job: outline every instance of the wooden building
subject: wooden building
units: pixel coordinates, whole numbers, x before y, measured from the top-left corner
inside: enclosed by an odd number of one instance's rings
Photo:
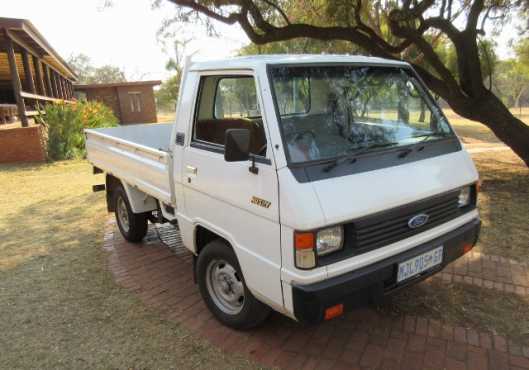
[[[40,113],[45,104],[61,102],[71,102],[73,95],[73,84],[78,79],[75,73],[32,24],[29,20],[0,17],[0,163],[24,161],[28,162],[45,160],[46,156],[45,144],[46,140],[43,128],[39,125],[32,125],[32,118]]]
[[[77,78],[74,72],[38,31],[29,20],[9,18],[0,18],[0,124],[15,120],[15,112],[23,127],[28,127],[28,118],[37,115],[40,108],[45,104],[50,102],[69,101],[73,98],[73,84]]]
[[[157,122],[157,116],[156,105],[154,96],[153,87],[161,84],[161,80],[151,81],[125,82],[101,84],[79,85],[74,86],[75,91],[86,95],[86,100],[96,100],[105,104],[111,108],[121,124],[146,123],[152,123]]]

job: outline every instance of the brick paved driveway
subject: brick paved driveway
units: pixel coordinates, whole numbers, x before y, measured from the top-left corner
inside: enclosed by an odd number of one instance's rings
[[[460,327],[452,327],[437,321],[412,316],[387,318],[370,309],[356,310],[334,320],[315,326],[306,327],[275,313],[263,327],[247,332],[238,332],[220,325],[211,315],[202,301],[192,275],[192,255],[183,248],[178,234],[172,226],[151,227],[143,244],[139,246],[130,244],[123,240],[113,221],[109,221],[105,237],[104,248],[109,252],[109,267],[115,276],[116,282],[138,295],[146,305],[151,307],[164,317],[179,323],[228,353],[235,352],[246,356],[262,365],[287,369],[371,369],[390,370],[394,369],[417,370],[457,369],[478,370],[529,369],[529,348],[521,348],[503,337]],[[473,253],[436,276],[443,281],[457,281],[494,289],[512,291],[521,294],[529,294],[529,284],[526,265],[517,265],[512,261]]]

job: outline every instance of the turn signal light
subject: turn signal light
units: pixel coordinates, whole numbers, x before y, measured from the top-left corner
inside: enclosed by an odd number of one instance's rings
[[[339,316],[343,314],[344,309],[344,305],[342,304],[337,304],[326,309],[325,312],[324,318],[325,320],[329,320]]]
[[[314,248],[315,241],[314,234],[311,232],[296,232],[295,235],[295,247],[297,250],[304,249],[310,249]]]
[[[295,232],[294,235],[295,259],[296,267],[303,269],[308,269],[316,267],[316,260],[314,248],[315,244],[315,238],[314,233],[310,232]]]

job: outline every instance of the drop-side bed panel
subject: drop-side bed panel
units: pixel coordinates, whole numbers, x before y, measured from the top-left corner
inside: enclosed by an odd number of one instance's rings
[[[166,149],[170,140],[170,125],[153,125],[122,126],[115,128],[85,130],[86,134],[87,159],[95,166],[105,171],[165,203],[172,204],[170,173],[171,163],[171,158]],[[156,145],[161,143],[165,145]]]

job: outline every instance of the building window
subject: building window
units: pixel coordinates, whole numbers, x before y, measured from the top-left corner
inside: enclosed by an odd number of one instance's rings
[[[128,93],[129,97],[131,112],[141,112],[141,93],[139,92],[130,92]]]

